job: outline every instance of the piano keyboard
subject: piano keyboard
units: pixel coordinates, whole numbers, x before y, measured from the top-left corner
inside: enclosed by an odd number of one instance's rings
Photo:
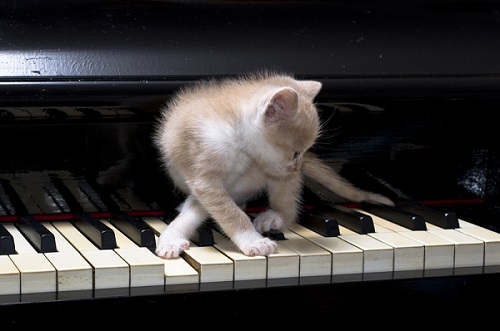
[[[421,277],[470,273],[482,273],[496,270],[500,264],[500,234],[460,219],[457,228],[443,228],[425,221],[425,230],[413,230],[362,209],[350,209],[373,221],[373,231],[358,233],[348,226],[338,225],[338,233],[327,237],[318,230],[318,221],[326,228],[329,222],[320,214],[313,214],[315,228],[306,222],[298,223],[283,231],[284,240],[278,240],[278,251],[266,257],[249,257],[244,255],[224,236],[213,229],[213,245],[203,246],[191,241],[191,246],[177,259],[161,259],[154,254],[154,249],[139,244],[111,218],[98,218],[99,224],[115,235],[116,247],[102,248],[90,239],[81,226],[71,220],[46,220],[38,222],[55,237],[56,250],[43,253],[23,235],[18,221],[0,221],[1,239],[8,247],[10,235],[15,249],[0,252],[0,303],[25,302],[36,300],[58,299],[187,291],[292,285],[409,277]],[[159,235],[169,224],[160,217],[144,216],[139,218],[153,232],[155,242]],[[143,209],[148,207],[129,200],[118,207],[136,207]],[[36,203],[37,208],[44,210],[43,203]],[[27,211],[31,213],[34,207],[28,204]],[[96,210],[89,210],[89,215],[97,215]],[[52,199],[38,196],[47,203]],[[73,186],[71,191],[79,193]]]

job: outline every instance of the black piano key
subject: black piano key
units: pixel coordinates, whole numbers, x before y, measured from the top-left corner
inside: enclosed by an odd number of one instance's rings
[[[96,210],[101,211],[106,211],[110,210],[109,208],[102,199],[107,197],[107,195],[103,195],[99,194],[89,182],[88,180],[81,179],[79,182],[78,186],[81,191],[91,203]],[[115,209],[118,210],[120,209]]]
[[[64,201],[68,206],[71,212],[76,213],[83,213],[85,212],[78,201],[70,190],[63,182],[59,177],[55,176],[50,176],[51,183],[52,183],[59,194],[63,199]]]
[[[70,222],[78,229],[91,241],[98,247],[102,249],[113,249],[117,247],[116,239],[114,231],[102,222],[89,214],[85,213],[80,213],[75,215],[75,219]]]
[[[111,214],[110,222],[117,228],[138,245],[142,247],[146,247],[152,251],[156,250],[156,242],[154,233],[153,229],[148,226],[146,222],[140,218],[130,216],[124,212],[117,211]]]
[[[276,241],[286,240],[284,233],[278,230],[271,230],[263,233],[264,236]]]
[[[308,212],[305,212],[299,219],[299,224],[315,232],[320,234],[325,237],[335,237],[341,234],[340,232],[337,220],[334,218],[330,218],[325,214],[319,214],[319,215]]]
[[[375,232],[374,226],[372,218],[368,215],[359,212],[353,209],[338,205],[334,205],[326,208],[321,208],[319,211],[321,215],[326,218],[331,219],[336,219],[339,225],[341,225],[355,232],[362,234],[372,233]]]
[[[15,248],[14,241],[13,237],[1,223],[0,225],[0,255],[14,254],[16,253]]]
[[[212,229],[206,224],[202,224],[198,229],[196,233],[195,234],[194,238],[190,238],[196,245],[201,246],[213,246],[214,244],[214,239]]]
[[[102,186],[98,184],[96,180],[91,178],[87,178],[86,180],[81,182],[80,185],[82,191],[86,193],[88,198],[98,207],[100,206],[104,206],[106,210],[113,212],[119,212],[121,211],[120,207],[111,195],[111,191]]]
[[[29,214],[29,213],[21,198],[17,192],[16,192],[12,186],[9,181],[2,178],[0,178],[0,185],[2,188],[6,198],[8,198],[9,202],[9,204],[13,209],[13,213],[20,215],[24,215]]]
[[[14,120],[16,116],[10,111],[4,108],[0,108],[0,121],[1,121],[5,122]]]
[[[420,215],[424,218],[425,221],[445,229],[455,229],[460,227],[459,225],[458,218],[454,212],[445,211],[418,203],[410,200],[401,198],[397,200],[396,205],[397,207],[407,211],[413,213]]]
[[[20,221],[14,223],[18,229],[26,238],[33,246],[38,252],[42,253],[57,252],[55,238],[53,234],[41,223],[36,220],[33,216],[29,215],[20,216]]]
[[[138,245],[142,247],[146,247],[154,252],[156,248],[156,241],[154,232],[142,218],[134,217],[120,210],[120,208],[111,196],[109,191],[100,185],[94,180],[89,178],[85,181],[80,183],[81,188],[88,196],[97,197],[99,201],[105,205],[106,209],[111,212],[110,222],[130,239]]]
[[[61,110],[57,108],[43,108],[42,111],[46,113],[49,119],[56,120],[64,120],[68,118],[68,114]]]
[[[85,211],[69,188],[64,183],[58,176],[51,176],[51,181],[57,191],[62,197],[64,201],[68,206],[71,212],[75,213],[72,222],[72,224],[76,227],[90,240],[98,247],[102,249],[112,249],[117,247],[115,234],[114,234],[113,230],[97,219]]]
[[[108,190],[97,183],[96,181],[89,178],[80,184],[82,188],[87,194],[98,198],[107,207],[105,208],[111,212],[110,222],[128,237],[138,245],[142,247],[146,247],[154,252],[156,248],[156,241],[154,232],[142,218],[134,217],[120,210],[119,205],[114,200]]]
[[[414,231],[427,229],[424,218],[420,215],[403,210],[396,207],[378,204],[376,204],[365,202],[361,202],[361,209],[385,219],[399,225]]]

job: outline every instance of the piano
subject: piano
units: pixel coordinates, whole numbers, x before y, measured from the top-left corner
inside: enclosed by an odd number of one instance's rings
[[[495,299],[500,295],[500,152],[498,123],[500,119],[500,45],[498,41],[500,1],[231,1],[128,1],[100,0],[4,1],[0,13],[0,324],[3,328],[44,323],[50,325],[73,319],[81,326],[128,325],[135,320],[145,327],[169,327],[173,321],[190,326],[212,327],[232,323],[280,328],[300,322],[312,327],[352,328],[377,325],[385,328],[397,324],[428,327],[436,324],[451,327],[473,322],[480,324],[497,320]],[[238,75],[264,69],[293,73],[298,78],[320,80],[324,86],[316,101],[326,128],[314,151],[357,186],[387,195],[398,204],[390,210],[367,204],[353,204],[331,194],[321,184],[306,180],[303,211],[299,223],[275,235],[279,252],[268,257],[244,258],[209,222],[199,230],[191,248],[178,260],[162,260],[153,255],[156,237],[172,218],[181,199],[158,166],[150,135],[160,106],[180,87],[202,79]],[[255,200],[248,207],[249,215],[260,211],[266,202]]]

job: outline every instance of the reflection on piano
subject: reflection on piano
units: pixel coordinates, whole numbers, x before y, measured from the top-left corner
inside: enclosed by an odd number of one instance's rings
[[[368,2],[282,2],[242,3],[145,1],[125,4],[112,1],[72,1],[51,7],[36,1],[7,4],[0,20],[3,33],[0,54],[0,138],[3,143],[0,158],[0,324],[20,325],[59,314],[79,318],[82,325],[95,325],[95,319],[81,317],[115,307],[123,317],[144,318],[144,325],[164,326],[166,322],[190,312],[194,317],[186,325],[218,325],[228,315],[247,324],[285,326],[306,319],[310,326],[337,327],[368,326],[403,315],[411,324],[426,326],[432,316],[452,327],[462,322],[460,313],[474,307],[484,320],[494,319],[495,306],[488,303],[499,295],[500,229],[498,121],[500,116],[498,46],[494,37],[498,27],[499,3],[419,1],[404,5],[390,1],[375,6]],[[273,68],[322,81],[325,87],[316,100],[326,127],[314,151],[357,186],[384,194],[396,202],[396,208],[346,202],[306,177],[301,221],[280,233],[270,233],[278,242],[279,251],[267,257],[244,257],[210,221],[200,228],[189,249],[178,259],[164,261],[153,254],[157,237],[174,216],[181,198],[162,173],[149,137],[159,106],[175,89],[201,78],[239,74],[262,68]],[[265,208],[265,201],[255,200],[246,209],[251,216]],[[129,320],[113,318],[113,326],[127,325]]]

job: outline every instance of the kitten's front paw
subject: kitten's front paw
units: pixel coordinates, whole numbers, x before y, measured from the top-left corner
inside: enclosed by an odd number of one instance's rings
[[[240,234],[234,237],[233,240],[241,251],[248,256],[266,256],[275,252],[277,247],[277,243],[267,237],[263,237],[256,232],[254,233]]]
[[[283,220],[280,215],[276,212],[272,210],[267,210],[256,217],[253,221],[254,226],[257,231],[262,234],[262,233],[267,232],[273,230],[280,230],[283,226]]]
[[[250,256],[266,256],[275,252],[277,247],[277,243],[268,238],[264,238],[256,241],[250,244],[246,245],[242,247],[242,251],[245,255]]]
[[[185,239],[180,237],[176,237],[166,231],[164,231],[159,238],[156,249],[156,254],[160,257],[169,259],[172,258],[177,258],[185,250],[189,248],[189,241]]]

